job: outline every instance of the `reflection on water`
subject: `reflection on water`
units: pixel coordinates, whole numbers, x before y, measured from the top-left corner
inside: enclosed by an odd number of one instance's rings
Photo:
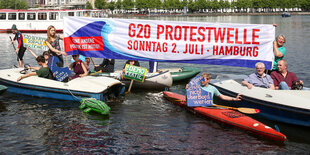
[[[74,102],[35,98],[7,93],[1,94],[0,99],[0,154],[42,154],[46,153],[63,154],[105,153],[110,154],[195,154],[216,154],[220,152],[226,154],[305,154],[309,153],[310,143],[310,135],[309,128],[297,127],[257,118],[262,122],[272,127],[277,124],[282,132],[289,138],[283,145],[238,129],[196,116],[191,113],[164,100],[161,92],[141,92],[128,94],[123,102],[109,103],[111,110],[110,116],[102,116],[94,114],[86,114],[78,108],[79,103]],[[310,75],[307,55],[310,31],[310,16],[296,16],[289,18],[283,18],[276,16],[220,16],[218,17],[153,17],[145,19],[203,22],[244,23],[261,24],[278,24],[276,34],[286,34],[287,40],[286,46],[288,52],[285,57],[289,63],[289,70],[293,71],[304,81],[306,86],[310,87]],[[250,74],[254,69],[232,67],[186,64],[161,63],[160,68],[187,66],[197,66],[204,72],[230,74]],[[9,68],[16,64],[16,58],[9,40],[9,34],[0,34],[0,52],[1,62],[0,69]],[[171,91],[184,94],[185,82],[171,86]],[[30,53],[25,53],[25,62],[33,65],[37,65]],[[116,69],[122,69],[124,60],[116,60]],[[147,66],[147,62],[141,62],[141,66]],[[96,63],[100,63],[101,59],[94,59]],[[41,54],[41,51],[34,51]]]

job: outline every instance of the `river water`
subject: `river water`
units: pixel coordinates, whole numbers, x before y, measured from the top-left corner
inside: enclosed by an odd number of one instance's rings
[[[310,128],[289,125],[257,118],[262,122],[272,127],[276,124],[289,139],[284,143],[279,143],[265,139],[239,129],[196,116],[164,100],[161,92],[146,92],[140,91],[131,93],[125,96],[124,101],[108,103],[112,110],[109,116],[91,115],[83,113],[78,107],[80,103],[74,102],[37,98],[13,94],[6,92],[0,96],[0,154],[45,154],[49,153],[64,154],[172,154],[310,154]],[[216,17],[153,17],[145,19],[180,21],[235,23],[264,24],[277,23],[276,34],[284,34],[287,40],[285,45],[288,51],[285,57],[289,64],[289,70],[295,72],[300,79],[304,80],[305,86],[310,87],[309,59],[310,25],[310,16],[293,16],[289,18],[283,18],[279,16],[220,16]],[[202,72],[209,72],[214,75],[219,74],[250,74],[254,70],[246,68],[204,65],[164,63],[159,65],[159,68],[187,66],[193,66],[201,68]],[[9,41],[10,34],[0,34],[0,69],[9,68],[16,64],[16,56]],[[186,82],[174,84],[170,89],[175,92],[185,94],[184,89]],[[35,61],[29,52],[24,57],[27,64],[35,65]],[[120,69],[124,65],[124,60],[116,60],[116,69]],[[141,65],[147,67],[147,63],[141,61]],[[97,64],[101,59],[94,59]]]

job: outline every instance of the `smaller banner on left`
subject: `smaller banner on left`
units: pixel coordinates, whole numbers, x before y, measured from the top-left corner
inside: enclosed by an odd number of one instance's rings
[[[125,67],[125,71],[123,75],[123,78],[129,79],[141,82],[144,82],[145,76],[147,72],[147,69],[145,68],[135,66],[127,64]]]
[[[47,48],[45,41],[47,39],[46,37],[38,36],[31,35],[25,34],[23,34],[23,40],[25,47],[28,47],[32,49],[38,49],[46,51],[48,50],[48,46]]]

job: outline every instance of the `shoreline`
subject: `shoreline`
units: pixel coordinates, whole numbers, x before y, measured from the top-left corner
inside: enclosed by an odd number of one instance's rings
[[[166,16],[170,17],[177,16],[192,17],[211,16],[281,16],[283,12],[269,12],[267,13],[190,13],[186,14],[180,13],[168,13],[152,14],[148,15],[150,14],[109,14],[108,17],[116,17],[114,18],[121,17],[159,17]],[[288,12],[292,15],[310,15],[310,12]]]

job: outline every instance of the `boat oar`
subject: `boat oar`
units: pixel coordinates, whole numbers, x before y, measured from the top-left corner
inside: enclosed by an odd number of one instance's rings
[[[16,48],[14,44],[12,43],[12,45],[15,51],[13,52],[17,55],[18,61],[20,61],[20,60],[17,53],[16,52]],[[12,42],[12,40],[11,36],[10,35],[9,37]]]
[[[238,107],[240,108],[232,107],[225,106],[214,104],[211,105],[214,106],[228,109],[232,110],[236,110],[243,113],[250,114],[255,114],[261,112],[259,111],[261,110],[252,108]]]
[[[214,104],[212,104],[212,106],[224,108],[232,110],[236,110],[243,113],[250,114],[256,114],[260,112],[260,111],[261,110],[252,108],[238,107],[240,108],[233,107],[225,106]],[[184,100],[175,100],[178,102],[187,102]]]

